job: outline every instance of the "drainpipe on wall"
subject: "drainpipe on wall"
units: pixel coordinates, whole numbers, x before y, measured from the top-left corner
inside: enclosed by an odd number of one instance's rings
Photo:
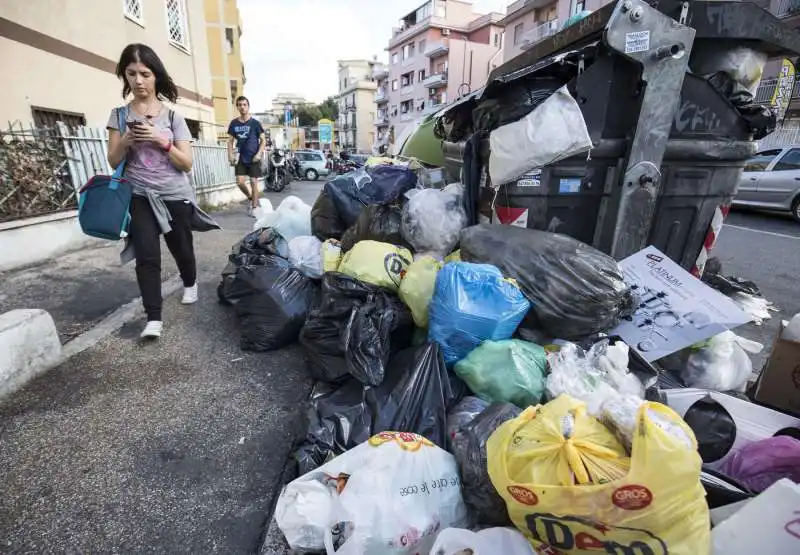
[[[500,43],[497,52],[491,57],[487,63],[487,77],[493,70],[497,66],[494,63],[497,58],[503,52],[504,48],[504,44],[505,32],[503,31],[500,36]]]

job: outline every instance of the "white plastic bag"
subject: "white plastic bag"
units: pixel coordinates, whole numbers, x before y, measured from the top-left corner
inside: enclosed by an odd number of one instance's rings
[[[365,555],[369,554],[402,555],[429,553],[439,529],[449,527],[464,527],[467,523],[467,512],[461,496],[460,480],[454,457],[425,438],[412,433],[384,432],[287,485],[276,503],[275,520],[293,549],[326,550],[329,555]]]
[[[490,151],[489,170],[492,186],[496,187],[516,179],[530,171],[590,150],[592,145],[583,116],[577,103],[568,91],[565,85],[527,115],[520,120],[497,128],[490,133]]]
[[[312,279],[320,279],[323,273],[322,250],[322,242],[313,235],[296,237],[288,242],[288,258],[291,264],[293,265],[305,275]]]
[[[265,215],[269,213],[274,212],[273,206],[270,200],[262,197],[259,201],[259,206],[254,210],[253,214],[257,222],[262,219]],[[261,228],[259,227],[254,227],[254,230]]]
[[[412,189],[404,195],[409,199],[403,209],[401,233],[403,237],[412,247],[416,253],[424,253],[437,258],[442,258],[451,252],[458,242],[461,230],[465,227],[467,220],[462,201],[463,190],[461,184],[453,184],[442,190],[434,189]]]
[[[747,353],[759,353],[763,348],[762,344],[741,337],[730,331],[725,331],[711,338],[707,345],[692,353],[681,372],[681,377],[688,387],[721,391],[743,391],[748,379],[752,372],[752,363]]]
[[[606,340],[595,344],[587,353],[573,343],[565,343],[558,352],[547,355],[551,373],[547,378],[546,391],[549,398],[554,399],[561,395],[566,394],[585,402],[590,413],[599,418],[602,414],[602,405],[608,400],[619,395],[630,395],[640,398],[644,398],[644,388],[640,380],[633,374],[628,371],[628,345],[620,341],[611,346]]]
[[[307,205],[299,198],[295,196],[288,196],[282,201],[277,210],[263,214],[255,223],[253,229],[256,230],[269,227],[274,229],[288,242],[297,237],[312,235],[311,228],[311,206]]]
[[[440,533],[429,555],[461,555],[467,553],[471,555],[536,555],[532,547],[523,534],[512,528],[495,527],[482,530],[476,533],[465,529],[447,528]]]

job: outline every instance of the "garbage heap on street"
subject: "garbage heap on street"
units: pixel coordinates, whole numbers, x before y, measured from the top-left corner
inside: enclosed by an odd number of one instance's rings
[[[461,141],[462,172],[447,171],[446,186],[430,176],[441,170],[397,159],[371,159],[364,168],[328,180],[313,207],[291,196],[275,209],[264,202],[253,231],[234,246],[217,292],[239,317],[242,349],[267,352],[299,341],[316,384],[304,412],[305,433],[294,453],[300,473],[281,493],[274,516],[290,547],[298,553],[383,554],[556,554],[560,553],[723,554],[798,552],[800,525],[795,515],[800,489],[800,407],[797,395],[786,396],[800,352],[800,316],[783,324],[758,382],[746,392],[754,368],[749,355],[764,348],[730,330],[769,318],[770,306],[754,286],[710,266],[702,281],[689,272],[703,243],[704,228],[675,253],[659,230],[659,212],[667,204],[649,176],[676,154],[665,140],[650,164],[626,169],[660,204],[640,204],[622,188],[616,205],[642,208],[619,212],[615,233],[591,232],[566,221],[563,234],[553,232],[551,208],[526,199],[531,218],[508,221],[498,206],[516,209],[514,197],[525,186],[579,210],[590,198],[593,174],[631,162],[633,155],[612,164],[594,153],[608,146],[595,132],[597,124],[576,101],[582,94],[563,72],[572,67],[573,78],[589,75],[606,62],[573,52],[559,57],[553,74],[483,92],[439,116],[435,126],[444,143]],[[736,88],[737,102],[724,104],[742,134],[740,160],[719,165],[726,188],[704,193],[703,199],[731,196],[753,137],[774,125],[774,114],[761,112],[740,87],[753,87],[752,73],[767,57],[744,49],[728,61],[739,69],[687,73],[685,57],[671,50],[657,59],[681,64],[689,80],[681,95],[701,87],[715,103]],[[640,1],[609,6],[583,20],[582,33],[605,27],[609,42],[616,26],[667,17]],[[669,170],[661,186],[667,192],[679,170]],[[695,159],[694,174],[719,162]],[[721,156],[710,139],[703,145],[710,158]],[[630,48],[661,49],[654,29],[653,43]],[[568,172],[576,167],[589,169],[574,179]],[[683,47],[691,46],[692,33],[681,37]],[[703,211],[707,228],[713,211]]]

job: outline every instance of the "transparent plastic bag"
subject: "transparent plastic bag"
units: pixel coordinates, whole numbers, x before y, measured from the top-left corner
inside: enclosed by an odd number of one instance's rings
[[[440,532],[429,555],[536,555],[527,539],[519,531],[509,528],[497,527],[484,529],[477,532],[456,528],[448,528]]]
[[[450,186],[443,190],[433,189],[412,189],[405,194],[409,200],[403,208],[402,221],[402,236],[417,253],[426,253],[441,258],[451,252],[458,242],[460,233],[466,224],[466,215],[462,202],[462,188],[459,183],[456,187]]]
[[[478,397],[490,402],[509,402],[521,408],[539,404],[544,392],[547,357],[544,349],[536,344],[516,339],[497,341],[485,341],[454,366],[455,372]]]
[[[553,399],[565,393],[586,403],[590,414],[599,417],[602,413],[602,406],[605,401],[618,395],[632,395],[639,398],[644,398],[644,388],[640,380],[628,370],[629,346],[621,341],[611,345],[605,340],[597,343],[587,352],[571,342],[563,344],[558,352],[548,354],[550,373],[546,381],[546,390],[549,398]]]
[[[253,227],[254,230],[266,228],[272,228],[278,233],[288,242],[297,237],[311,235],[311,206],[307,205],[299,198],[295,196],[288,196],[282,201],[277,210],[263,214],[261,218],[257,220]]]
[[[761,52],[742,46],[731,48],[727,45],[723,46],[708,45],[708,47],[693,53],[691,64],[693,72],[703,75],[707,75],[722,72],[728,75],[743,89],[754,95],[761,80],[768,57],[766,53]]]
[[[445,265],[437,276],[434,293],[429,310],[429,339],[441,345],[445,360],[449,367],[465,357],[485,339],[498,340],[510,338],[530,308],[530,304],[515,284],[505,279],[496,267],[486,264],[475,264],[458,262]]]
[[[315,237],[311,235],[296,237],[289,242],[288,247],[289,261],[306,276],[313,279],[317,279],[321,278],[323,272],[322,251],[322,243]]]
[[[446,422],[448,441],[465,425],[466,425],[474,419],[491,404],[475,396],[465,396],[448,414]]]
[[[743,391],[753,370],[752,363],[747,353],[758,354],[763,348],[762,344],[741,337],[730,331],[726,331],[711,338],[706,345],[697,350],[693,350],[681,372],[681,377],[688,387],[721,391]]]

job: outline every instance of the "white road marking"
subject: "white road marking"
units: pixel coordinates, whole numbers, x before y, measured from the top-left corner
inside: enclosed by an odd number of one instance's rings
[[[740,226],[729,224],[724,224],[724,227],[764,234],[785,238],[797,240],[800,240],[800,237],[786,234],[768,231],[756,229]]]

